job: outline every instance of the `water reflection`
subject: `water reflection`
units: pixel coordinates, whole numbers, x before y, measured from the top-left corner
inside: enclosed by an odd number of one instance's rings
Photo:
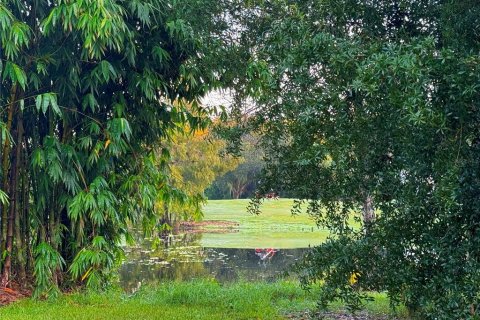
[[[261,259],[259,260],[265,264],[266,262],[271,260],[272,258],[279,250],[272,248],[264,249],[256,248],[255,250],[255,254]]]
[[[167,241],[163,241],[156,249],[152,249],[153,241],[147,239],[139,246],[127,249],[127,258],[120,271],[120,285],[128,291],[133,291],[141,284],[156,283],[168,280],[182,281],[203,278],[214,278],[220,282],[228,282],[240,280],[256,281],[258,280],[273,281],[283,274],[288,267],[303,256],[307,249],[286,249],[278,250],[274,248],[243,249],[219,248],[205,248],[200,245],[201,233],[186,234],[173,236]]]

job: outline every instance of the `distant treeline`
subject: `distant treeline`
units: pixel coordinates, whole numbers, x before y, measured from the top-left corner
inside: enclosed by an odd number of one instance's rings
[[[213,200],[222,199],[231,199],[250,198],[254,195],[259,182],[262,169],[264,166],[263,155],[263,151],[256,143],[256,138],[248,134],[247,136],[243,137],[241,142],[242,148],[240,155],[241,163],[234,169],[216,178],[209,188],[206,189],[205,194],[208,198]]]

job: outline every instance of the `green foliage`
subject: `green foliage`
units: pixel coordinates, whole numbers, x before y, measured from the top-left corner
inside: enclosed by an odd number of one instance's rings
[[[8,205],[9,199],[7,194],[2,190],[0,190],[0,202],[4,205]]]
[[[212,3],[213,13],[203,7],[206,3],[195,1],[83,1],[35,1],[31,3],[14,0],[0,2],[0,97],[1,185],[0,246],[5,260],[0,263],[3,282],[9,282],[12,266],[18,270],[15,274],[23,279],[34,270],[37,287],[36,296],[50,295],[52,288],[84,283],[92,287],[102,287],[109,279],[121,255],[119,245],[125,239],[130,239],[127,228],[131,224],[141,224],[149,231],[162,220],[155,204],[163,199],[188,197],[171,185],[170,173],[166,168],[169,159],[161,154],[173,136],[187,126],[193,130],[204,130],[210,122],[209,114],[198,101],[209,89],[218,86],[218,72],[208,63],[222,48],[214,38],[227,26],[216,26],[213,22],[220,6]],[[9,206],[7,199],[15,199]]]
[[[20,85],[24,90],[26,85],[27,80],[25,72],[21,67],[16,64],[12,62],[8,61],[5,65],[5,66],[3,70],[3,80],[9,80],[14,84],[20,84]]]
[[[53,278],[58,269],[60,269],[64,266],[65,262],[61,255],[51,247],[48,243],[42,242],[35,247],[35,264],[34,268],[35,284],[35,289],[33,296],[37,298],[44,296],[49,297],[55,297],[59,294],[59,290]]]
[[[480,62],[477,54],[480,42],[472,16],[479,12],[475,1],[305,1],[269,1],[258,5],[257,26],[242,34],[258,44],[249,73],[243,77],[262,79],[250,93],[257,103],[256,114],[249,123],[263,135],[263,144],[266,154],[266,166],[261,193],[280,186],[302,200],[318,224],[329,228],[336,235],[307,257],[301,269],[305,284],[317,281],[326,282],[319,300],[324,304],[340,297],[353,308],[358,307],[366,290],[388,291],[393,303],[402,301],[417,317],[431,319],[478,318],[478,272],[480,265],[478,250],[478,172],[478,140]],[[358,231],[347,224],[351,210],[363,213],[363,227]],[[360,275],[355,286],[348,281],[356,272]],[[261,199],[254,199],[251,208],[255,211]],[[452,21],[458,21],[464,31],[453,25]],[[370,214],[376,210],[376,220]]]
[[[173,197],[169,194],[158,202],[159,211],[164,210],[165,219],[163,229],[170,229],[172,222],[177,219],[188,220],[198,220],[202,217],[201,206],[206,199],[204,192],[216,178],[233,169],[238,166],[239,159],[224,153],[225,143],[205,130],[196,131],[192,134],[186,127],[184,130],[177,133],[172,137],[172,140],[162,151],[165,158],[172,162],[168,169],[170,179],[169,182],[173,188],[183,191],[179,196]]]
[[[249,134],[243,136],[241,139],[241,148],[239,156],[240,163],[236,168],[216,178],[213,182],[211,186],[207,189],[206,194],[209,199],[229,199],[250,198],[254,196],[258,182],[260,179],[261,171],[264,165],[263,158],[263,152],[259,145],[259,137]],[[221,132],[220,136],[224,136]]]
[[[81,249],[74,259],[69,269],[74,279],[78,279],[82,282],[86,280],[87,287],[91,289],[98,289],[107,284],[109,284],[104,281],[112,276],[112,271],[116,271],[115,267],[119,265],[123,255],[122,250],[117,247],[110,244],[101,236],[96,236],[92,241],[90,245]]]
[[[55,95],[51,93],[46,93],[44,94],[38,95],[35,100],[36,100],[36,105],[37,111],[41,111],[45,115],[47,111],[49,106],[52,108],[53,112],[60,116],[61,116],[61,111],[57,103],[57,100]]]

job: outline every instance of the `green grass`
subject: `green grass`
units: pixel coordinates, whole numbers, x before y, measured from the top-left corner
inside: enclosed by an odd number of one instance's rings
[[[314,306],[314,293],[307,293],[300,289],[296,284],[287,282],[266,284],[267,283],[239,283],[227,286],[223,286],[215,282],[205,281],[170,283],[159,286],[142,289],[131,297],[118,292],[112,292],[105,294],[75,294],[64,296],[54,302],[26,300],[0,309],[0,318],[12,320],[17,319],[60,319],[64,320],[79,319],[184,319],[282,319],[285,312],[306,309]]]
[[[144,320],[155,319],[204,319],[208,320],[243,319],[286,319],[288,314],[315,308],[315,299],[319,291],[318,287],[309,292],[303,291],[296,283],[287,281],[272,283],[248,283],[244,282],[227,285],[221,285],[213,281],[203,280],[204,281],[167,283],[156,287],[144,288],[132,296],[119,292],[110,292],[103,294],[87,294],[77,293],[63,296],[55,301],[44,301],[24,300],[6,307],[0,308],[0,319],[15,320],[19,319],[40,320],[67,320],[140,319]],[[378,302],[368,302],[367,307],[368,313],[372,315],[384,314],[388,313],[388,300],[383,294],[377,294]],[[337,309],[338,305],[332,308]]]
[[[204,208],[204,220],[219,220],[230,221],[239,223],[238,232],[232,233],[204,233],[202,240],[202,245],[206,247],[237,248],[245,248],[272,247],[281,249],[294,248],[303,248],[317,245],[325,241],[329,234],[328,230],[318,228],[312,218],[305,213],[293,216],[290,211],[293,203],[292,199],[266,200],[262,207],[262,211],[260,215],[253,215],[248,213],[246,209],[249,199],[241,199],[239,200],[209,200]]]
[[[386,315],[391,314],[390,304],[390,300],[385,293],[374,292],[370,292],[369,295],[373,300],[364,301],[364,308],[367,314],[372,315]],[[396,317],[403,319],[407,319],[407,309],[403,306],[396,306]],[[341,301],[335,301],[329,306],[329,310],[336,311],[344,311],[345,307]]]

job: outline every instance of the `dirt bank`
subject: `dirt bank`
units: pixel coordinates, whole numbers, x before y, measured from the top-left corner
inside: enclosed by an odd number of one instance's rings
[[[185,221],[181,222],[179,226],[179,230],[191,233],[203,232],[214,233],[225,233],[238,232],[239,223],[230,221],[218,220],[207,220],[203,221],[197,221],[199,222],[191,221]]]

